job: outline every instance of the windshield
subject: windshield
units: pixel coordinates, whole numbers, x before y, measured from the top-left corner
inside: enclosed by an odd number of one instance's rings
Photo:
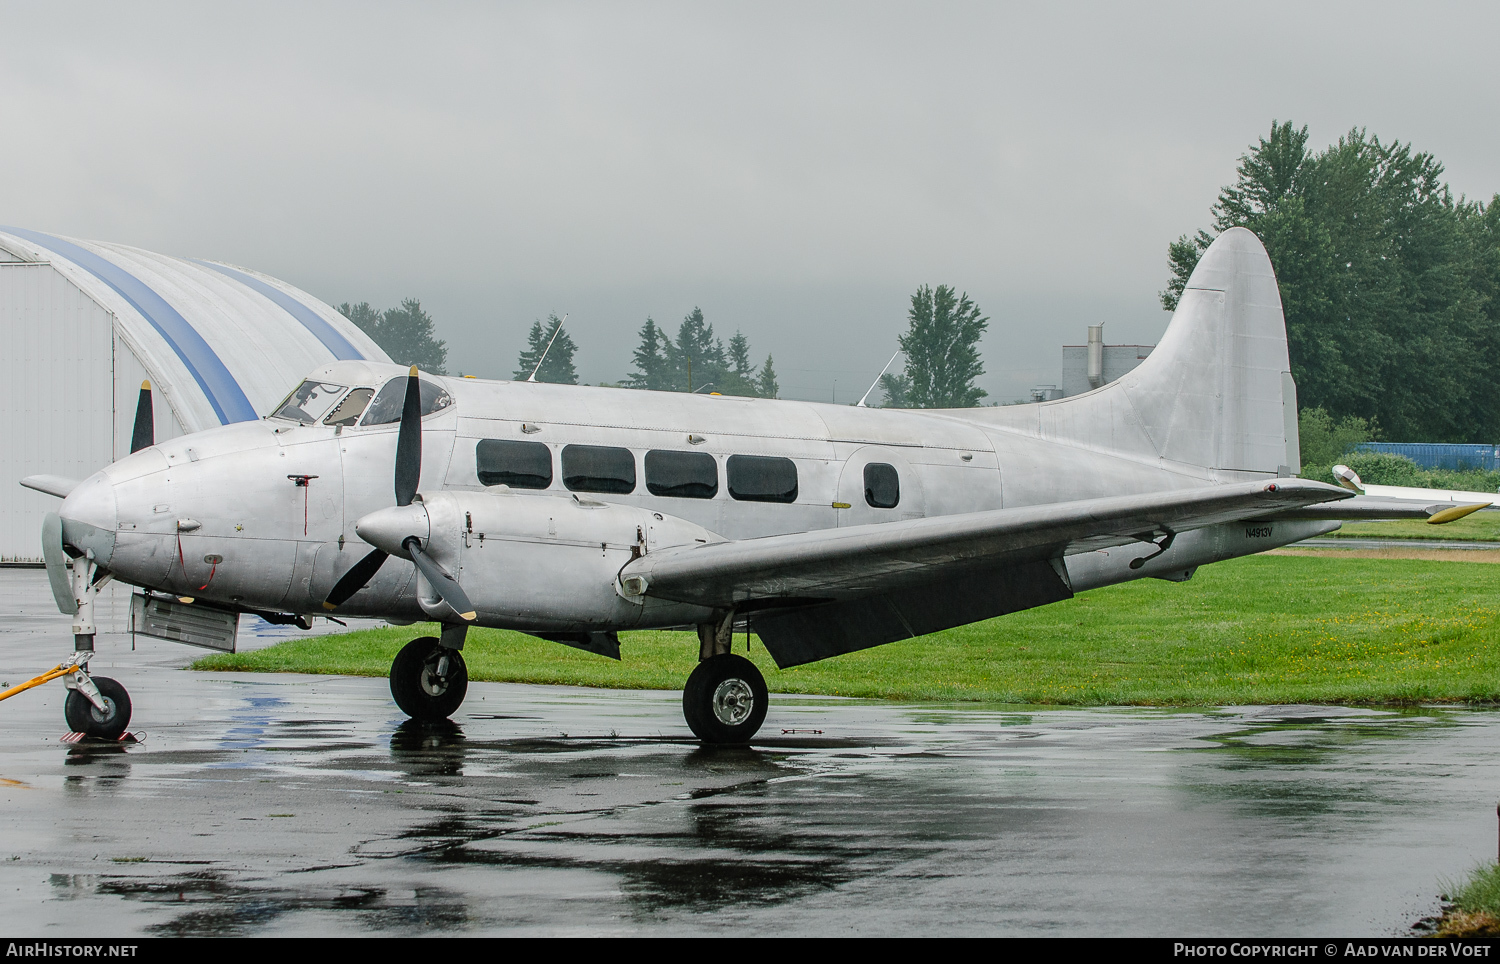
[[[367,426],[400,422],[407,384],[407,376],[398,376],[385,384],[369,407],[361,424]],[[452,404],[452,398],[441,386],[422,378],[419,382],[420,389],[421,415],[426,416],[446,408]]]
[[[353,388],[324,420],[324,424],[336,426],[353,426],[374,394],[373,388]]]
[[[273,417],[283,418],[309,424],[315,423],[326,414],[346,387],[340,385],[308,380],[295,389],[275,412]]]

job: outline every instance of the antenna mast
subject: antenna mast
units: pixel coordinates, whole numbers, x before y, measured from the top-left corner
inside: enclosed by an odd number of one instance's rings
[[[869,395],[880,382],[886,373],[890,366],[901,353],[899,349],[887,363],[870,387],[864,394],[856,405],[856,407],[866,407],[866,401]]]
[[[527,381],[534,383],[536,380],[536,375],[547,354],[555,341],[569,315],[565,313],[563,317],[558,323],[547,345]]]

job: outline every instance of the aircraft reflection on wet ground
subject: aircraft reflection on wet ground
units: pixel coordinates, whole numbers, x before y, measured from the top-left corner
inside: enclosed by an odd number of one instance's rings
[[[156,668],[134,681],[164,713],[143,744],[126,747],[59,746],[53,693],[10,709],[0,767],[8,818],[0,834],[0,913],[50,934],[527,933],[705,932],[732,928],[748,933],[1386,934],[1434,911],[1439,876],[1458,874],[1493,851],[1496,712],[1459,709],[1375,710],[1290,707],[1198,712],[911,706],[783,697],[766,733],[817,728],[824,734],[772,737],[748,749],[703,749],[689,741],[672,694],[479,684],[459,722],[432,727],[398,719],[379,680],[184,673]]]
[[[906,705],[779,696],[753,748],[702,749],[689,737],[677,694],[476,683],[456,723],[429,728],[407,721],[391,702],[386,680],[181,672],[191,653],[170,644],[105,637],[95,665],[141,694],[141,745],[60,745],[60,684],[35,689],[0,706],[0,920],[26,922],[36,936],[487,933],[1006,934],[1378,935],[1395,933],[1436,910],[1439,882],[1494,856],[1500,713],[1490,709],[1255,707],[1210,711]],[[21,679],[68,620],[50,612],[44,573],[0,570],[0,679]]]

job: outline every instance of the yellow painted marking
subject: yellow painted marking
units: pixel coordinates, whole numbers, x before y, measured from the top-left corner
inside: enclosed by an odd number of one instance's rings
[[[852,507],[849,503],[839,502],[833,502],[832,507],[836,509],[847,509]]]
[[[1465,517],[1492,504],[1493,503],[1482,503],[1456,506],[1442,510],[1432,515],[1426,520],[1428,524],[1439,525],[1454,521]]]

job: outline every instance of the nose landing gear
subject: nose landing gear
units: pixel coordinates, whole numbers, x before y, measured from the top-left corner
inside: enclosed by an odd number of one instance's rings
[[[132,708],[128,693],[122,685],[112,678],[88,676],[81,666],[74,676],[66,682],[69,690],[64,702],[64,716],[70,731],[98,739],[117,741],[125,732],[131,718]]]

